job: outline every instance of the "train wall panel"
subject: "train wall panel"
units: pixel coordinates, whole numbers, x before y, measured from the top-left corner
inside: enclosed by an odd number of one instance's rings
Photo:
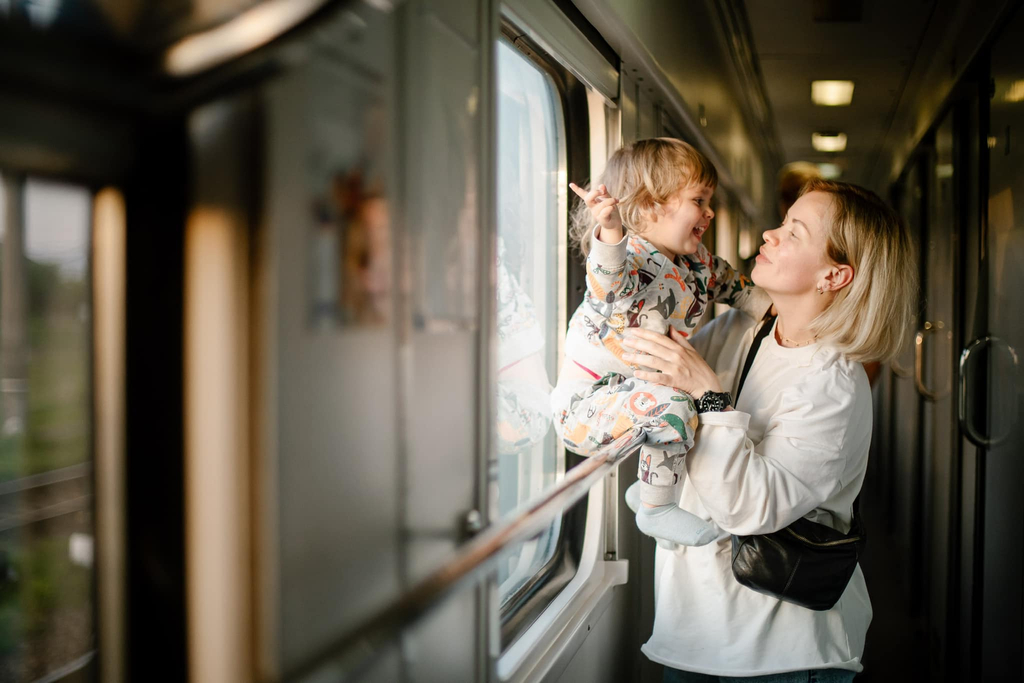
[[[596,623],[592,625],[587,637],[559,678],[559,683],[572,683],[578,681],[586,681],[594,683],[614,683],[636,680],[636,657],[626,649],[633,646],[625,630],[631,620],[635,595],[628,585],[616,587],[612,602]]]
[[[479,654],[473,637],[477,616],[478,591],[470,589],[458,592],[450,597],[436,610],[428,615],[403,638],[402,654],[407,683],[449,683],[453,681],[468,681],[483,680],[477,672]]]
[[[483,248],[494,225],[489,209],[494,179],[490,142],[493,135],[493,30],[497,25],[496,5],[488,0],[478,0],[469,5],[451,0],[413,0],[400,9],[401,61],[398,157],[403,211],[396,244],[398,268],[395,279],[402,344],[399,355],[399,418],[393,427],[401,432],[403,507],[401,514],[403,580],[406,586],[441,566],[473,528],[474,510],[483,522],[486,505],[483,479],[489,454],[480,430],[491,387],[480,376],[489,343],[489,252]],[[480,680],[492,630],[482,616],[483,590],[460,590],[400,639],[406,681]]]
[[[316,138],[318,118],[347,93],[343,83],[331,77],[329,68],[297,69],[267,87],[265,94],[267,130],[265,208],[267,225],[272,229],[274,294],[271,314],[276,323],[276,353],[272,363],[276,377],[277,463],[279,478],[280,641],[283,667],[289,668],[398,592],[398,445],[392,407],[398,402],[395,335],[388,326],[319,330],[310,318],[308,280],[313,191],[324,180],[310,177],[317,167],[310,163],[323,141]]]

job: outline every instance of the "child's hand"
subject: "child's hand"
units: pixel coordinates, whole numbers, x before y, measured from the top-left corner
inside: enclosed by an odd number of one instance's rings
[[[599,238],[602,242],[617,243],[622,239],[622,225],[617,206],[619,200],[608,195],[606,186],[602,184],[588,192],[571,182],[570,187],[584,202],[590,211],[593,218],[601,227]]]

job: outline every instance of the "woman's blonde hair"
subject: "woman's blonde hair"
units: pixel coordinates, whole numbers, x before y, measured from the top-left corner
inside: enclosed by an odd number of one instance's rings
[[[874,193],[852,184],[813,178],[800,193],[821,192],[831,196],[831,213],[825,218],[826,254],[833,263],[851,265],[854,271],[854,281],[838,291],[829,307],[812,322],[810,328],[819,339],[826,339],[852,360],[863,362],[890,360],[901,350],[910,326],[917,289],[917,274],[909,236],[898,215]]]
[[[619,149],[611,156],[601,176],[590,188],[604,184],[610,196],[619,199],[618,209],[625,231],[640,234],[649,215],[683,188],[697,185],[716,188],[718,180],[717,170],[703,155],[689,144],[674,138],[663,137],[640,140]],[[579,200],[572,214],[570,241],[585,255],[589,252],[591,235],[594,222],[584,202]]]

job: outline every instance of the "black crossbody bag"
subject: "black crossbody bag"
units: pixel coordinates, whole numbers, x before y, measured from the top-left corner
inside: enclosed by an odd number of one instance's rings
[[[852,527],[847,535],[830,527],[802,518],[774,533],[749,536],[732,536],[732,572],[739,583],[755,591],[814,610],[829,610],[838,602],[855,570],[866,541],[866,534],[862,527],[858,507],[859,497],[854,501]],[[749,350],[737,389],[737,399],[757,352],[771,328],[774,317],[767,314]]]

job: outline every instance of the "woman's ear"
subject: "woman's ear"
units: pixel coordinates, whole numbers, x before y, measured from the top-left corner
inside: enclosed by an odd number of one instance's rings
[[[851,283],[854,276],[854,269],[849,264],[837,264],[830,267],[825,277],[826,289],[828,291],[837,292]]]

